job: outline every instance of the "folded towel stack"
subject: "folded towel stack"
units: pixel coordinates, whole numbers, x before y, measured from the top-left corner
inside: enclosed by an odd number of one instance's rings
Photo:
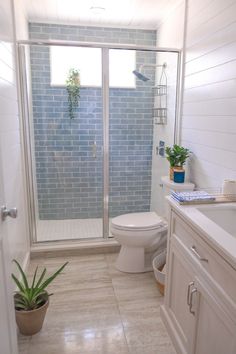
[[[195,202],[199,202],[214,201],[215,199],[215,197],[204,191],[196,191],[176,192],[172,191],[171,196],[176,200],[181,203],[187,202],[188,203]]]

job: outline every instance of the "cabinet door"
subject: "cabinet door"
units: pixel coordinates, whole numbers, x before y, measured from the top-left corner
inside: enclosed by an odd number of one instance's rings
[[[220,354],[224,353],[231,354],[236,354],[236,341],[235,337],[236,329],[236,320],[233,314],[233,311],[230,312],[225,306],[220,298],[218,298],[208,285],[199,279],[195,279],[195,286],[197,290],[198,304],[196,313],[197,319],[195,338],[195,354],[201,354],[205,353],[210,354]]]
[[[165,306],[171,325],[170,331],[172,331],[172,335],[176,343],[177,351],[184,354],[189,354],[193,353],[193,338],[195,322],[194,314],[191,313],[188,302],[188,295],[194,287],[193,281],[194,279],[194,274],[190,263],[186,259],[186,255],[184,250],[179,243],[172,239],[170,247],[169,256],[168,281],[165,302]]]

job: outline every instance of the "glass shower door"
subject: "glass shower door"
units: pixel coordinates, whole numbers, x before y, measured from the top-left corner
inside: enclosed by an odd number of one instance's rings
[[[103,213],[103,129],[102,102],[101,65],[101,49],[97,48],[63,47],[54,46],[32,45],[29,50],[30,62],[30,68],[27,72],[31,74],[31,79],[28,92],[31,92],[32,109],[29,115],[32,132],[32,149],[34,157],[34,181],[36,209],[36,230],[38,242],[45,241],[84,239],[102,237],[103,233],[102,221]],[[74,116],[70,117],[68,106],[68,93],[66,87],[66,79],[71,68],[79,70],[80,76],[80,94],[78,107],[74,111]]]
[[[109,216],[110,218],[126,213],[148,211],[150,210],[151,187],[153,132],[153,88],[155,81],[155,75],[156,53],[128,50],[116,50],[110,50],[109,56],[110,62],[110,85],[109,94],[110,98],[109,111],[110,118],[109,125],[109,138],[110,142],[109,153],[109,184],[110,188],[109,199]],[[147,65],[145,72],[149,79],[148,81],[143,81],[136,78],[133,71],[143,64]],[[116,63],[116,68],[115,75],[112,69]],[[118,60],[114,65],[114,56]]]

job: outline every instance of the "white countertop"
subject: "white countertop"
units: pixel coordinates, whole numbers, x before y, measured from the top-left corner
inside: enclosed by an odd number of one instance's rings
[[[222,204],[211,204],[185,205],[181,205],[171,197],[167,197],[167,199],[172,208],[195,229],[209,245],[213,248],[236,270],[236,237],[227,232],[221,227],[213,221],[199,211],[198,209],[203,209],[208,207],[215,208],[227,208],[232,207],[236,208],[236,203]]]

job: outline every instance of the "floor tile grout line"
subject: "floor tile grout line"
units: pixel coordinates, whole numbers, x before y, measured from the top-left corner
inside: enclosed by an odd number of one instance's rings
[[[113,290],[115,299],[117,304],[117,307],[119,312],[120,320],[123,330],[125,340],[128,351],[130,353],[128,342],[127,340],[125,328],[123,322],[121,313],[119,304],[119,300],[117,296],[116,295],[116,294],[113,282],[112,281],[112,274],[110,274],[112,285]],[[108,267],[109,270],[109,266],[107,258],[106,259]]]

